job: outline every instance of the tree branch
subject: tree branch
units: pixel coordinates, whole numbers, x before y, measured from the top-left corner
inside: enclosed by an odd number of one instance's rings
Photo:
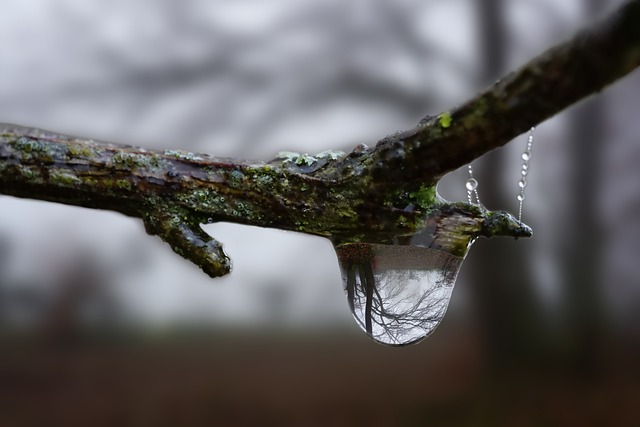
[[[505,144],[517,136],[583,98],[596,93],[640,66],[640,0],[631,0],[605,20],[581,31],[570,40],[552,48],[530,61],[518,70],[499,80],[485,91],[461,105],[437,117],[428,117],[416,128],[382,140],[376,149],[369,173],[382,179],[399,179],[406,183],[435,182],[445,174],[466,164],[489,151]]]
[[[480,235],[528,236],[532,231],[505,212],[489,212],[479,205],[446,202],[436,194],[435,185],[444,174],[507,142],[527,129],[629,73],[640,65],[640,0],[629,2],[608,19],[568,41],[547,51],[466,103],[439,116],[426,118],[414,129],[384,138],[373,149],[361,145],[348,155],[326,152],[314,156],[286,153],[269,163],[250,163],[173,150],[159,152],[55,134],[50,132],[7,125],[0,125],[0,194],[31,198],[92,208],[114,210],[143,220],[148,233],[160,236],[180,255],[192,261],[213,277],[228,273],[231,265],[220,244],[199,228],[201,223],[224,221],[305,232],[331,238],[336,244],[348,242],[412,243],[445,250],[463,257],[470,241]]]

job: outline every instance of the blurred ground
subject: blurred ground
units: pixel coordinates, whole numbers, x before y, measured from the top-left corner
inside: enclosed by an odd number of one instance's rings
[[[291,336],[236,333],[211,334],[168,341],[105,342],[65,347],[3,345],[0,369],[3,426],[44,425],[112,426],[117,425],[325,425],[345,426],[358,425],[527,426],[550,425],[638,425],[637,402],[640,396],[636,365],[638,349],[617,349],[607,357],[605,370],[587,377],[573,375],[570,370],[551,367],[543,373],[520,370],[507,377],[487,377],[482,352],[477,338],[449,324],[423,344],[401,350],[374,345],[362,335],[338,333]]]
[[[144,232],[141,223],[115,214],[0,196],[0,425],[258,425],[639,425],[640,419],[633,407],[640,396],[640,309],[640,168],[640,123],[637,119],[640,79],[636,73],[599,95],[540,125],[537,132],[524,216],[536,236],[529,241],[478,240],[467,257],[446,320],[426,342],[406,349],[383,348],[367,340],[351,319],[342,292],[337,262],[329,242],[320,238],[226,224],[207,226],[235,260],[232,276],[213,281]],[[485,85],[612,8],[619,2],[522,0],[516,1],[281,1],[151,1],[13,0],[4,2],[0,22],[0,121],[159,149],[176,148],[266,161],[282,150],[316,153],[330,148],[348,151],[361,142],[368,144],[464,100]],[[523,139],[487,156],[476,165],[481,198],[490,208],[514,210]],[[447,176],[438,190],[449,199],[465,198],[465,170]]]

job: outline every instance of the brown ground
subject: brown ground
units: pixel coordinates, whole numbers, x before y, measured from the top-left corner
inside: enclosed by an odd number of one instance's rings
[[[631,354],[621,351],[606,373],[587,379],[557,373],[535,374],[524,369],[496,380],[487,373],[479,341],[468,335],[448,332],[409,348],[399,349],[382,347],[361,336],[332,335],[307,337],[285,336],[211,335],[188,339],[155,340],[147,344],[114,342],[56,345],[4,343],[0,357],[0,427],[36,425],[57,426],[94,426],[299,425],[303,426],[482,425],[490,426],[587,425],[640,425],[640,371]]]

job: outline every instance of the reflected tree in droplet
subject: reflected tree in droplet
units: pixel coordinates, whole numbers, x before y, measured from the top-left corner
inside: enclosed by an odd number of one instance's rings
[[[440,250],[417,246],[356,243],[341,245],[336,248],[343,274],[343,284],[350,309],[362,329],[377,342],[392,345],[404,345],[416,342],[426,337],[434,330],[444,317],[458,272],[463,259]]]

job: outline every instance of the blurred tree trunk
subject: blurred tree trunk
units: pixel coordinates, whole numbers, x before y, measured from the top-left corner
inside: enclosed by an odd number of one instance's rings
[[[537,329],[542,322],[535,321],[540,312],[534,293],[530,259],[531,249],[523,242],[517,242],[517,249],[513,240],[502,239],[498,241],[478,241],[470,259],[469,280],[480,323],[480,328],[488,344],[488,357],[491,373],[506,372],[511,366],[520,364],[536,357],[539,346],[537,344],[539,333]],[[482,84],[490,83],[504,73],[508,47],[508,41],[504,15],[506,4],[503,0],[480,0],[477,11],[481,57],[484,62],[480,74]],[[505,177],[505,150],[495,150],[482,157],[476,174],[480,183],[479,190],[481,202],[487,206],[514,210],[517,177]],[[503,190],[505,180],[512,183],[513,192],[506,196]]]
[[[604,101],[603,97],[595,97],[581,104],[569,115],[570,125],[568,147],[569,181],[566,194],[569,210],[568,217],[564,219],[563,241],[559,242],[561,274],[563,282],[563,308],[566,338],[565,344],[567,363],[582,375],[597,370],[599,358],[602,351],[606,317],[604,312],[601,280],[602,251],[599,245],[601,241],[601,225],[597,214],[600,185],[600,159],[603,154],[603,143],[604,129],[603,125]],[[587,18],[596,16],[605,6],[604,0],[589,0],[584,2],[584,13]]]
[[[597,206],[599,182],[599,159],[602,154],[603,116],[603,98],[594,98],[581,105],[570,115],[568,205],[571,211],[561,222],[558,258],[563,289],[561,307],[563,327],[562,334],[545,326],[544,313],[540,301],[537,297],[530,259],[535,256],[531,247],[524,242],[515,247],[513,241],[507,240],[478,241],[470,259],[470,280],[481,323],[480,328],[489,346],[489,361],[492,373],[505,373],[526,363],[527,371],[558,360],[581,373],[590,372],[597,368],[602,348],[605,317],[600,286],[601,249],[595,242],[600,242]],[[504,4],[503,0],[482,0],[479,4],[478,16],[483,64],[482,76],[484,84],[504,73],[507,48],[507,40],[503,18]],[[481,202],[490,208],[515,208],[516,177],[505,177],[505,151],[496,150],[483,157],[477,169]],[[600,12],[605,2],[601,0],[590,0],[585,6],[586,17],[592,17]],[[510,182],[514,192],[505,194],[503,182]]]

